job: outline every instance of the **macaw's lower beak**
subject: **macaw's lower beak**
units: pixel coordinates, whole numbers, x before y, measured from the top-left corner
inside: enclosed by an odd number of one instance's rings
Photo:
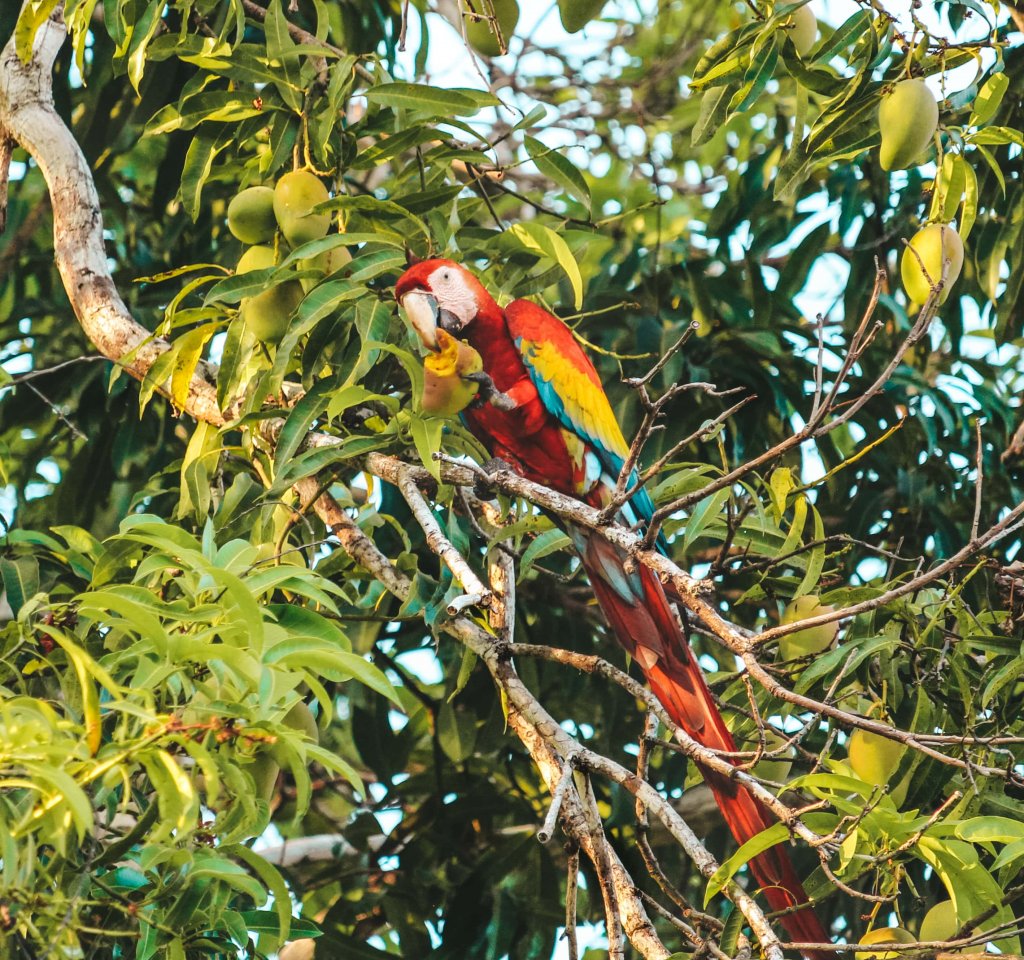
[[[439,308],[436,299],[430,294],[422,290],[413,290],[406,294],[401,301],[401,305],[413,329],[427,349],[435,352],[440,349],[437,337],[439,314]]]

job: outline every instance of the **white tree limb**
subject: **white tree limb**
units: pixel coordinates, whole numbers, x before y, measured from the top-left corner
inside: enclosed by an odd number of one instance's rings
[[[87,336],[104,356],[124,367],[132,376],[144,381],[156,360],[170,347],[134,320],[116,289],[108,265],[104,244],[102,215],[92,173],[82,151],[54,107],[52,96],[52,67],[66,36],[61,3],[50,18],[41,28],[34,39],[32,59],[25,65],[18,57],[13,36],[0,53],[0,140],[7,134],[35,159],[47,183],[53,209],[55,261],[75,313]],[[208,365],[201,363],[189,386],[186,408],[198,419],[221,426],[225,421],[217,403],[213,372]]]

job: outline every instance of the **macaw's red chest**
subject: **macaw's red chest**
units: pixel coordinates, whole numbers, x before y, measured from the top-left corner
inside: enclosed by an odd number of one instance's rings
[[[564,432],[559,422],[546,408],[501,317],[489,318],[479,317],[463,332],[466,340],[481,354],[485,370],[499,390],[512,398],[516,405],[513,410],[503,411],[485,402],[464,410],[463,418],[474,435],[485,445],[492,456],[503,460],[528,479],[570,495],[575,493],[577,469],[567,447]]]

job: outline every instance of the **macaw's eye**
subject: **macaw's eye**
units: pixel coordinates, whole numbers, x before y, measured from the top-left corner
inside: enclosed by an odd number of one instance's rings
[[[442,273],[442,279],[446,281],[450,279],[450,274],[447,270]]]

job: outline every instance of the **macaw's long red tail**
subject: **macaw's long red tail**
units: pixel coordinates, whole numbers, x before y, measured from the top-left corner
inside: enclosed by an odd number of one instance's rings
[[[582,528],[571,528],[570,533],[581,556],[598,601],[620,643],[640,665],[651,688],[674,721],[702,745],[719,751],[735,752],[735,743],[708,689],[702,670],[688,645],[658,578],[645,566],[627,574],[622,553],[604,539]],[[771,826],[777,820],[748,790],[721,774],[699,765],[736,841],[741,844]],[[772,910],[781,910],[809,902],[784,845],[775,845],[751,860],[750,868]],[[795,942],[830,942],[830,938],[810,907],[783,916],[780,921]],[[815,959],[832,956],[820,952]]]

